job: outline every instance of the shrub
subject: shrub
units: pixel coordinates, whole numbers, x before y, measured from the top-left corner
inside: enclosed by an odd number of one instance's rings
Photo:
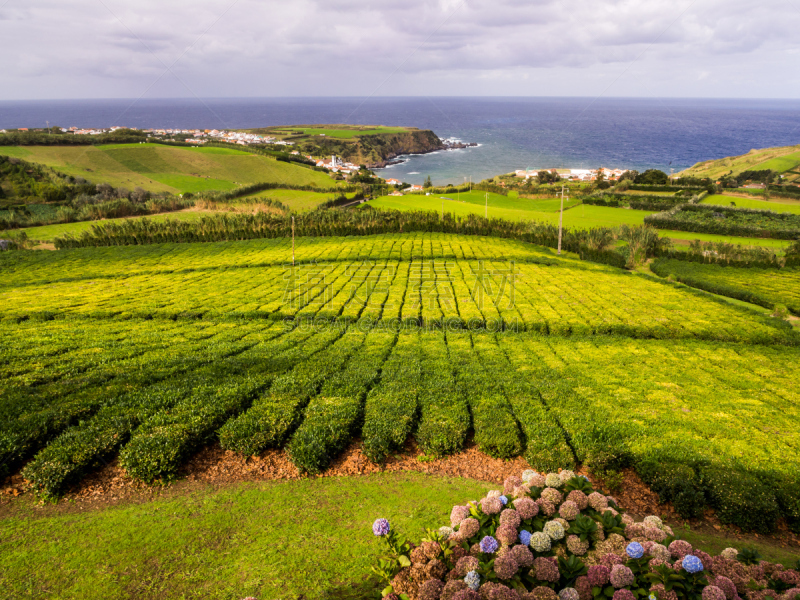
[[[751,530],[761,533],[768,533],[774,530],[780,511],[775,495],[772,490],[753,475],[730,469],[710,466],[702,468],[701,477],[707,490],[710,503],[717,511],[718,516],[722,522],[736,525],[746,530]]]

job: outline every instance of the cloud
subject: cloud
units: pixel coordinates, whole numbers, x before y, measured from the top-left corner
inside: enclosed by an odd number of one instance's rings
[[[673,89],[681,70],[693,74],[688,95],[719,95],[719,85],[731,80],[730,95],[737,95],[729,70],[734,65],[766,83],[791,67],[786,58],[800,50],[800,41],[795,34],[800,24],[800,11],[779,3],[759,5],[739,0],[408,0],[402,3],[366,2],[362,0],[173,0],[168,3],[158,0],[43,0],[29,5],[13,0],[0,10],[0,50],[5,58],[2,97],[136,97],[146,90],[153,96],[356,95],[406,93],[438,93],[435,84],[448,83],[441,93],[469,94],[476,81],[497,83],[496,94],[536,94],[547,88],[551,93],[584,94],[587,82],[597,86],[629,73],[652,74],[650,89],[660,93]],[[797,96],[795,79],[783,93]]]

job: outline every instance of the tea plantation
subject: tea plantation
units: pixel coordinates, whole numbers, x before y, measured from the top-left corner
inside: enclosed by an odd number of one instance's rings
[[[146,482],[175,478],[191,454],[210,442],[246,455],[284,447],[300,470],[319,474],[356,438],[369,459],[379,462],[413,438],[429,456],[457,453],[471,439],[491,457],[523,456],[537,469],[553,469],[585,464],[597,469],[631,466],[687,516],[713,505],[723,520],[759,530],[771,530],[780,515],[799,526],[800,409],[796,375],[800,337],[788,324],[681,285],[574,259],[523,242],[439,233],[408,233],[357,237],[297,239],[293,267],[291,239],[83,248],[53,252],[7,252],[0,256],[0,476],[21,472],[41,497],[57,497],[114,456],[131,476]]]

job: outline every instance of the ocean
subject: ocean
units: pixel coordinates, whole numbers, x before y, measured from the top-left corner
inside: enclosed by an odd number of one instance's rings
[[[479,147],[406,157],[403,163],[380,170],[381,176],[397,178],[412,183],[422,183],[428,175],[436,184],[459,183],[470,177],[474,181],[523,168],[611,168],[681,170],[703,160],[747,153],[752,148],[800,144],[800,100],[651,99],[629,98],[493,98],[479,97],[381,98],[157,99],[127,100],[0,101],[0,128],[57,126],[108,127],[115,125],[142,128],[252,128],[274,125],[336,123],[396,125],[432,129],[439,137],[479,143]]]

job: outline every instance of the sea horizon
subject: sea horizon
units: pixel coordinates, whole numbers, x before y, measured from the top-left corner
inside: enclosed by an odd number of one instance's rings
[[[420,184],[429,175],[436,184],[458,183],[471,176],[474,181],[519,169],[552,167],[573,169],[605,167],[643,170],[651,168],[677,172],[701,161],[743,154],[754,148],[800,144],[800,100],[733,98],[669,98],[553,96],[477,96],[473,97],[359,96],[288,97],[100,99],[0,100],[0,129],[55,126],[208,129],[244,129],[281,125],[336,123],[405,126],[433,130],[441,139],[453,137],[480,145],[474,148],[403,157],[404,162],[379,170],[382,175]]]

